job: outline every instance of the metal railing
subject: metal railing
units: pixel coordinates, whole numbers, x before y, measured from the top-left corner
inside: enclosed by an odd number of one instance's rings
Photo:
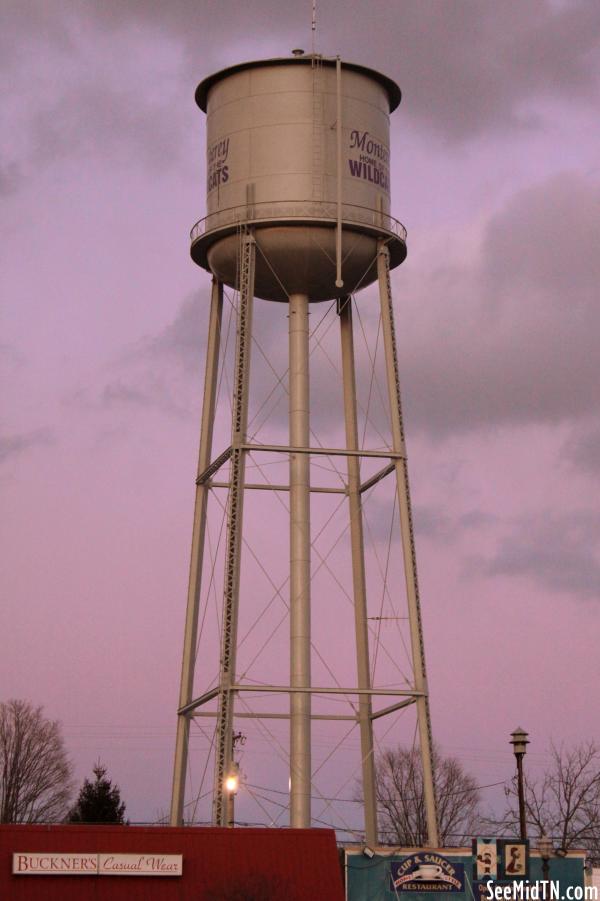
[[[192,244],[202,236],[223,228],[235,227],[244,222],[264,223],[288,220],[324,222],[335,224],[337,217],[337,203],[311,200],[290,201],[267,201],[227,208],[210,213],[195,224],[190,234]],[[405,227],[398,220],[386,213],[354,204],[342,203],[342,222],[350,224],[363,224],[392,234],[406,242],[407,233]]]

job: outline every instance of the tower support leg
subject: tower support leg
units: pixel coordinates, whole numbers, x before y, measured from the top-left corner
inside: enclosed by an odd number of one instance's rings
[[[307,453],[290,454],[290,687],[310,689],[311,676],[310,577],[310,457]],[[289,418],[290,446],[306,448],[309,444],[309,300],[306,294],[294,294],[289,297]],[[291,692],[290,701],[290,826],[297,828],[309,828],[311,823],[311,698],[308,692]]]
[[[209,488],[204,484],[197,484],[196,489],[189,580],[179,701],[180,710],[192,701],[200,594]],[[211,458],[219,359],[223,296],[222,284],[213,277],[205,374],[198,468],[198,476],[208,467]],[[170,821],[173,826],[181,825],[183,820],[185,781],[188,753],[190,721],[189,713],[178,713]]]
[[[348,455],[347,462],[351,549],[358,688],[371,689],[369,656],[366,585],[362,507],[360,488],[360,457]],[[362,774],[366,843],[372,847],[378,843],[376,801],[376,794],[371,695],[361,693],[358,697],[358,716],[361,742]],[[346,441],[347,450],[358,450],[358,429],[352,311],[352,297],[345,297],[338,303],[340,322]]]
[[[243,506],[246,452],[243,448],[247,438],[250,362],[255,262],[255,241],[251,231],[243,230],[240,234],[240,278],[234,382],[232,429],[232,449],[230,464],[222,630],[218,709],[216,730],[213,811],[213,824],[219,826],[227,826],[227,801],[224,784],[233,762],[232,736],[233,732],[234,695],[232,688],[235,679],[242,537]]]
[[[415,691],[424,693],[416,699],[421,754],[428,837],[428,845],[435,847],[439,845],[432,761],[432,740],[423,637],[417,574],[415,548],[403,425],[397,352],[391,291],[389,261],[389,251],[382,240],[378,248],[378,276],[387,380],[394,452],[404,454],[395,463],[407,600],[411,639]]]

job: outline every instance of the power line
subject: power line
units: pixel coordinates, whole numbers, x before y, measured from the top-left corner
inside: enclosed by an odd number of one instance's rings
[[[462,789],[454,792],[450,792],[439,796],[439,799],[451,797],[474,791],[482,790],[507,784],[505,780],[497,782],[475,786],[471,788]],[[338,802],[362,804],[362,799],[354,798],[341,798],[337,797],[331,798],[311,795],[311,799],[332,802]],[[251,788],[286,796],[290,793],[288,792],[249,783],[243,783]],[[421,800],[414,797],[403,797],[402,801],[411,802]]]

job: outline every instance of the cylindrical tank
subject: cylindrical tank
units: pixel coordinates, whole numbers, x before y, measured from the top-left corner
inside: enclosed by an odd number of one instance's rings
[[[224,284],[238,287],[239,229],[245,222],[253,226],[257,245],[255,294],[264,299],[286,301],[290,294],[305,293],[315,302],[349,294],[375,280],[377,240],[383,238],[388,243],[392,267],[400,264],[406,256],[406,231],[390,214],[389,115],[400,103],[401,91],[392,80],[366,67],[316,56],[298,55],[236,65],[204,79],[196,90],[196,102],[207,115],[207,216],[192,229],[191,255],[198,264],[213,272]],[[341,225],[341,274],[344,286],[336,285],[336,244],[338,221]]]

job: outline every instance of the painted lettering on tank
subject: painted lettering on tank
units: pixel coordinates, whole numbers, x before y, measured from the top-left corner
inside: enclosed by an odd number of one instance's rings
[[[230,140],[228,136],[215,142],[209,146],[207,153],[207,194],[216,188],[228,181],[230,176],[230,168],[227,162],[229,154]]]
[[[389,166],[390,154],[389,148],[379,140],[375,138],[367,131],[361,131],[357,129],[353,129],[350,134],[348,163],[350,176],[367,181],[389,194],[390,186]]]

